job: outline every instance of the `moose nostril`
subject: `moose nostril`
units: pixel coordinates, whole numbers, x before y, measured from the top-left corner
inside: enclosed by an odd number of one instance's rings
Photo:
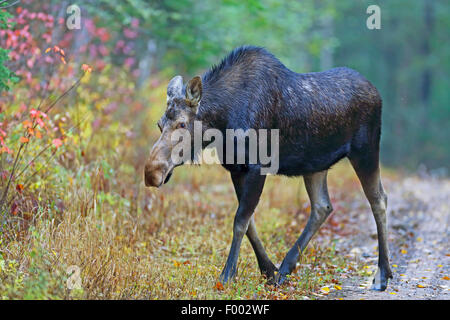
[[[147,172],[145,172],[144,180],[145,184],[145,186],[149,187],[153,186],[157,186],[157,185],[154,178],[151,173]]]
[[[162,181],[163,173],[164,171],[163,166],[159,165],[157,166],[153,166],[147,165],[145,166],[144,175],[144,181],[146,186],[148,187],[155,186],[153,187],[158,187],[161,185]]]

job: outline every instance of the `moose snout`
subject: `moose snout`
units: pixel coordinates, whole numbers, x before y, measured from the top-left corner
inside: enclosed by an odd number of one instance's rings
[[[144,181],[146,186],[149,187],[159,187],[162,185],[164,177],[166,170],[164,165],[156,165],[156,166],[150,163],[145,164],[144,175]]]

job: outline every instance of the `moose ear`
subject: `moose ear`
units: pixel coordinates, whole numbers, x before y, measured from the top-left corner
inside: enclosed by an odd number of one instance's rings
[[[182,96],[183,79],[182,76],[178,75],[173,78],[170,81],[167,88],[167,100],[169,100],[173,98],[178,96]]]
[[[202,82],[200,77],[196,76],[189,81],[186,86],[186,99],[190,101],[192,106],[193,107],[197,107],[201,99],[202,95]]]

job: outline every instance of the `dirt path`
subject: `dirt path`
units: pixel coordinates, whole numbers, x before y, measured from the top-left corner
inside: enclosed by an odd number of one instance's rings
[[[388,194],[388,210],[389,242],[393,275],[387,290],[383,292],[369,290],[372,280],[372,276],[363,276],[359,278],[345,279],[341,290],[331,292],[325,299],[450,299],[450,236],[449,224],[450,218],[450,180],[440,180],[428,178],[409,177],[399,181],[384,180],[384,184]],[[356,237],[350,237],[339,244],[343,252],[353,256],[368,266],[369,271],[376,271],[377,254],[375,249],[377,245],[375,224],[371,215],[354,213],[361,230]],[[365,228],[370,228],[370,233],[363,232]]]

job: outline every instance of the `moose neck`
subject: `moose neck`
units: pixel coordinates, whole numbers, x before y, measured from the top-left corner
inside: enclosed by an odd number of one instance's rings
[[[219,95],[214,92],[217,92],[215,88],[206,84],[203,88],[203,96],[201,101],[199,107],[197,115],[197,121],[201,121],[204,131],[211,128],[217,129],[223,132],[228,128],[228,113],[231,106],[229,103],[222,103],[222,101],[231,101],[230,97],[222,94]]]

